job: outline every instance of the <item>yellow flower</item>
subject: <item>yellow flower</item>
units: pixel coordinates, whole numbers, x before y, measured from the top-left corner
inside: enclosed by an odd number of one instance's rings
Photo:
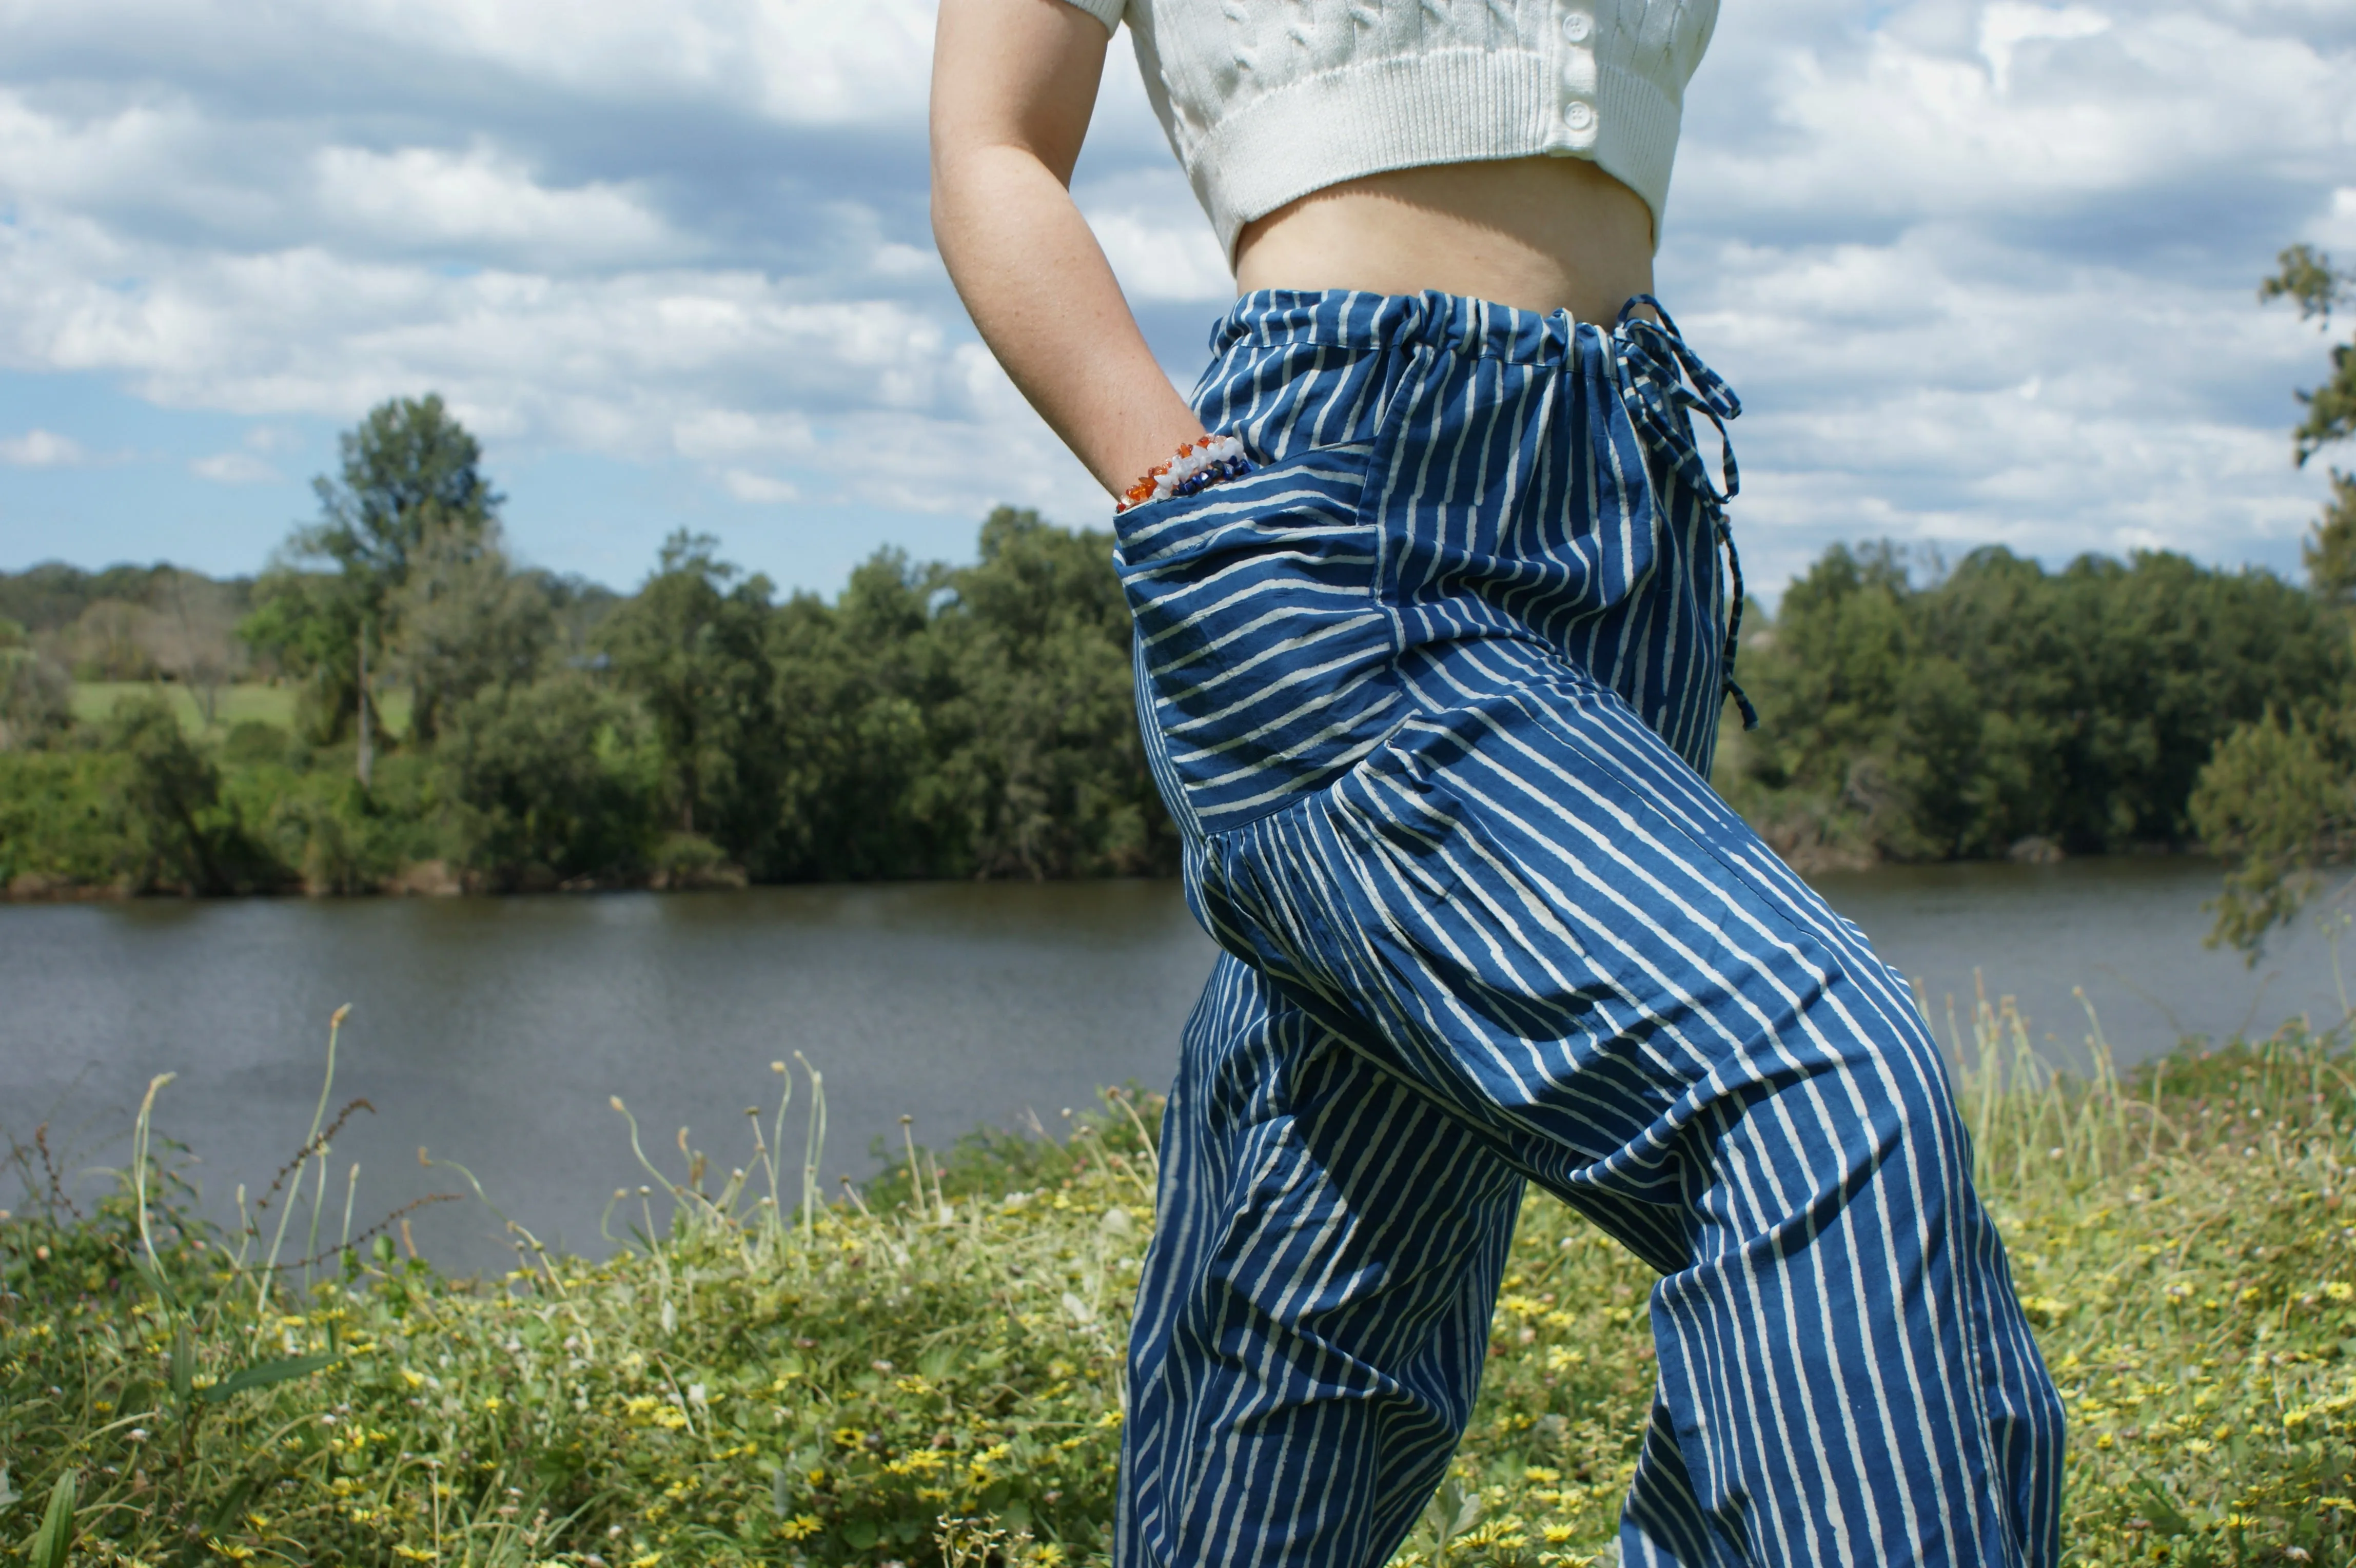
[[[412,1389],[423,1386],[425,1380],[423,1375],[410,1369],[402,1368],[401,1375]]]
[[[823,1529],[822,1521],[814,1515],[803,1513],[783,1522],[778,1528],[779,1533],[790,1540],[800,1540],[819,1532]]]
[[[654,1568],[661,1562],[662,1553],[658,1551],[647,1552],[629,1561],[629,1568]]]
[[[486,1412],[495,1413],[501,1408],[502,1402],[498,1396],[493,1394],[486,1397],[483,1402],[483,1407]]]
[[[2356,1296],[2356,1287],[2345,1282],[2335,1281],[2325,1283],[2322,1287],[2323,1294],[2334,1302],[2344,1303]]]
[[[1544,1483],[1550,1483],[1561,1479],[1559,1471],[1552,1467],[1542,1466],[1527,1466],[1523,1472],[1526,1479]]]
[[[438,1562],[438,1554],[431,1551],[412,1548],[405,1545],[396,1544],[393,1549],[395,1555],[406,1561],[427,1562]]]
[[[1559,1524],[1550,1524],[1543,1527],[1542,1531],[1543,1538],[1548,1545],[1560,1546],[1569,1541],[1575,1532],[1571,1527]]]
[[[1098,1418],[1097,1425],[1108,1430],[1119,1427],[1122,1422],[1122,1415],[1117,1409],[1107,1412]]]
[[[2205,1439],[2196,1437],[2187,1441],[2185,1444],[2186,1451],[2197,1456],[2205,1455],[2214,1449],[2214,1444]]]
[[[209,1549],[218,1554],[234,1561],[241,1562],[252,1558],[255,1554],[252,1549],[235,1543],[226,1543],[217,1539],[208,1540]]]
[[[1058,1545],[1051,1542],[1039,1547],[1033,1554],[1033,1561],[1040,1568],[1058,1568],[1063,1561],[1063,1554]]]
[[[833,1441],[839,1445],[848,1448],[855,1448],[861,1445],[864,1435],[855,1429],[848,1427],[837,1428],[832,1434]]]

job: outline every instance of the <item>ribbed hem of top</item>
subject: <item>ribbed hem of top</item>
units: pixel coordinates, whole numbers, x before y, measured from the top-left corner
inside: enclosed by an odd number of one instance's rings
[[[1537,53],[1455,48],[1372,61],[1319,74],[1268,92],[1222,118],[1200,141],[1182,149],[1190,180],[1215,225],[1230,265],[1242,227],[1294,199],[1341,182],[1392,169],[1548,155],[1586,157],[1635,191],[1650,209],[1657,250],[1680,116],[1680,107],[1648,80],[1623,68],[1600,65],[1594,97],[1595,124],[1582,135],[1567,131],[1559,113],[1563,101],[1555,62]]]
[[[1068,3],[1087,13],[1100,22],[1109,33],[1116,31],[1125,13],[1128,0],[1068,0]]]

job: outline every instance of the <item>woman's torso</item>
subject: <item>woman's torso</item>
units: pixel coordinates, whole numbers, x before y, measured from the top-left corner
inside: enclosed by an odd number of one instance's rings
[[[1313,192],[1244,226],[1235,260],[1237,291],[1345,289],[1396,295],[1437,291],[1545,313],[1565,308],[1577,319],[1611,323],[1627,298],[1652,291],[1653,216],[1644,200],[1625,185],[1583,159],[1540,156],[1405,168],[1365,176]]]

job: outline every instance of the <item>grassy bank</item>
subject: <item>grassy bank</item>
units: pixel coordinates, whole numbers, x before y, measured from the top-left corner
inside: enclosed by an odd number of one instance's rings
[[[36,1148],[17,1152],[35,1191],[0,1230],[1,1539],[35,1563],[128,1563],[236,1561],[388,1564],[981,1563],[1058,1568],[1108,1548],[1128,1302],[1151,1222],[1153,1112],[1115,1098],[1062,1144],[970,1141],[943,1166],[914,1152],[892,1176],[830,1201],[815,1186],[821,1087],[807,1075],[751,1113],[736,1154],[710,1158],[681,1139],[607,1215],[623,1246],[603,1263],[545,1255],[519,1225],[518,1267],[500,1279],[455,1281],[401,1253],[398,1221],[371,1234],[334,1157],[316,1136],[225,1236],[177,1217],[166,1153],[137,1134],[120,1191],[78,1216]],[[2356,1563],[2356,1215],[2349,1200],[2356,1087],[2344,1041],[2294,1029],[2263,1044],[2176,1057],[2127,1080],[2055,1081],[2032,1059],[2020,1020],[1985,1004],[1962,1026],[1987,1069],[1964,1084],[1985,1194],[2010,1239],[2017,1280],[2071,1409],[2070,1560],[2085,1563]],[[1532,1201],[1516,1240],[1481,1402],[1451,1484],[1401,1560],[1555,1568],[1591,1562],[1610,1540],[1653,1382],[1643,1266],[1552,1202]]]

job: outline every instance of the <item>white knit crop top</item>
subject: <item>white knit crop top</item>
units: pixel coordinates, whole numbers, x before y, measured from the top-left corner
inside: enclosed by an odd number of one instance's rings
[[[1717,17],[1717,0],[1070,0],[1108,28],[1129,22],[1144,83],[1158,116],[1230,260],[1243,225],[1301,196],[1341,181],[1402,167],[1546,155],[1587,158],[1636,191],[1650,207],[1656,246],[1679,128],[1684,90],[1705,50]]]

